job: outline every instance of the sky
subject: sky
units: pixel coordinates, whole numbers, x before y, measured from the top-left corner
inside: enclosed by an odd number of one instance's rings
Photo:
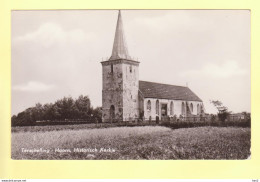
[[[219,100],[231,111],[235,113],[244,111],[251,112],[250,49],[250,10],[122,10],[121,12],[129,55],[140,62],[139,69],[139,76],[140,80],[176,85],[187,86],[202,99],[207,113],[217,113],[216,109],[209,100]],[[44,11],[12,11],[11,55],[12,59],[12,114],[17,114],[39,102],[43,104],[52,103],[61,98],[69,96],[76,98],[80,95],[88,95],[93,107],[102,106],[102,67],[100,63],[111,56],[118,12],[117,10],[60,10]]]

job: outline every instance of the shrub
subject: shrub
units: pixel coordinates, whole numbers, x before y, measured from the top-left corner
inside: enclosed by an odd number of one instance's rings
[[[165,122],[161,123],[162,126],[169,127],[174,129],[181,128],[190,128],[194,127],[209,126],[227,127],[251,127],[251,123],[249,119],[248,120],[242,121],[228,121],[224,122],[220,121],[213,120],[215,121],[195,121],[197,122],[186,121],[170,122]]]

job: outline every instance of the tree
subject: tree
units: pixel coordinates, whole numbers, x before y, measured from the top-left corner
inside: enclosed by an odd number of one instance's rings
[[[55,103],[56,106],[58,111],[58,115],[61,117],[57,118],[63,120],[70,119],[75,119],[75,115],[76,111],[75,106],[75,102],[72,97],[64,97],[64,98],[57,101]]]
[[[31,111],[32,113],[32,119],[35,121],[39,121],[43,120],[43,108],[42,104],[38,103],[34,106],[36,107],[33,107]]]
[[[52,120],[50,121],[58,120],[60,118],[60,114],[59,114],[57,105],[51,103],[49,104],[45,104],[43,107],[43,120]]]
[[[216,100],[214,101],[215,100],[210,100],[210,104],[211,103],[217,108],[218,112],[218,118],[223,122],[227,119],[231,112],[229,112],[227,107],[223,105],[221,101]]]
[[[19,121],[18,120],[16,115],[13,115],[11,118],[11,126],[17,126]]]
[[[92,109],[92,115],[91,116],[93,117],[94,121],[99,123],[102,122],[102,107],[97,107],[94,109]]]
[[[80,95],[76,101],[75,102],[76,111],[77,113],[78,119],[88,119],[89,114],[91,105],[89,97],[87,96]]]
[[[13,121],[11,122],[15,124],[13,125],[35,125],[36,119],[34,118],[34,114],[33,107],[31,108],[29,108],[24,111],[20,113],[15,117],[12,117]]]

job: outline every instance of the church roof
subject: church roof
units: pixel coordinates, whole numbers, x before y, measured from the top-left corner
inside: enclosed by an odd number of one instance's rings
[[[191,91],[188,87],[180,86],[165,84],[151,82],[145,81],[139,81],[139,89],[143,95],[144,98],[149,98],[168,99],[177,100],[194,101],[198,101],[202,102],[202,101],[195,93]]]
[[[115,34],[113,47],[112,54],[109,60],[124,59],[130,59],[131,61],[131,57],[129,56],[127,46],[125,37],[124,33],[122,20],[121,15],[121,13],[119,9],[117,24],[116,29],[116,30]]]

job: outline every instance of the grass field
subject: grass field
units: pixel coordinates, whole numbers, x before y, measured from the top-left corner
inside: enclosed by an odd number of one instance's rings
[[[120,127],[96,129],[92,129],[86,128],[73,130],[68,128],[63,130],[42,132],[27,132],[21,131],[12,132],[12,159],[246,159],[250,154],[250,128],[218,127],[205,127],[178,129],[173,130],[167,127],[155,126],[145,126],[141,127]]]

